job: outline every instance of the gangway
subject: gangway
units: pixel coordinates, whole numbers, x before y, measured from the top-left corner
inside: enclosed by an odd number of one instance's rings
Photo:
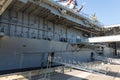
[[[69,54],[66,59],[64,56],[68,54],[65,54],[65,55],[61,53],[61,55],[58,55],[54,57],[53,62],[56,63],[61,64],[65,66],[73,68],[79,70],[88,71],[86,72],[98,73],[107,74],[109,72],[110,68],[108,67],[101,61],[86,62],[83,62],[79,60],[79,57],[81,57],[75,54],[73,55]]]
[[[109,42],[119,42],[120,40],[120,35],[113,35],[109,36],[105,36],[97,37],[93,37],[86,39],[86,42],[89,43],[96,43]]]

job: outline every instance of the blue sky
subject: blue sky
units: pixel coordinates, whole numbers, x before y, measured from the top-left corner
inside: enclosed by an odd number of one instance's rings
[[[120,5],[120,0],[77,0],[78,2],[78,6],[82,4],[84,2],[85,2],[84,9],[83,7],[82,12],[86,13],[87,14],[91,15],[95,13],[96,13],[98,20],[104,24],[105,25],[109,25],[120,24],[120,9],[119,11]]]

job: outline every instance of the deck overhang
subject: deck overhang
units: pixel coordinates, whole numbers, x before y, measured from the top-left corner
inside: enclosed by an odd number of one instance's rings
[[[93,21],[86,17],[80,14],[74,12],[68,8],[65,7],[51,0],[15,0],[11,2],[12,3],[8,5],[10,6],[6,9],[13,10],[15,10],[17,12],[22,12],[30,15],[34,15],[40,17],[41,17],[49,21],[57,24],[61,24],[66,26],[71,27],[78,29],[80,29],[82,31],[89,32],[87,33],[99,34],[101,30],[102,25]],[[59,9],[65,10],[67,11],[66,14],[61,14],[59,11]]]
[[[2,15],[9,6],[14,0],[0,0],[0,15]]]

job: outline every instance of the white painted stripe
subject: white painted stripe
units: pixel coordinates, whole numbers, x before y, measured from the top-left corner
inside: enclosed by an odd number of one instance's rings
[[[79,78],[86,78],[90,75],[92,74],[87,72],[83,72],[77,75],[73,75],[75,76],[67,80],[83,80]]]

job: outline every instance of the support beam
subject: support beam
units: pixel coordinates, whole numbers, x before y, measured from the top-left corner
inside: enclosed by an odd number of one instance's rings
[[[1,2],[0,7],[1,5],[0,11],[0,15],[2,15],[2,14],[8,7],[13,1],[14,0],[0,0],[0,4]]]
[[[117,56],[117,43],[115,41],[115,47],[114,45],[115,49],[115,56]]]

